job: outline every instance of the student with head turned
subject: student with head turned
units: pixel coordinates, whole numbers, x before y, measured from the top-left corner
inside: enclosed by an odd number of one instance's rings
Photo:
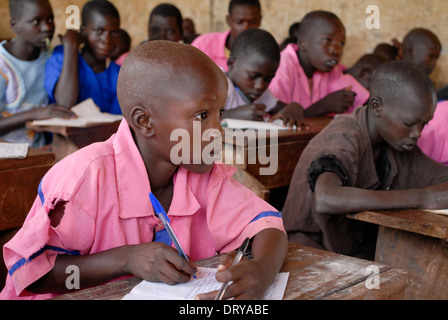
[[[156,216],[149,197],[150,192],[158,199],[166,212],[179,242],[192,261],[224,253],[216,277],[218,282],[232,281],[222,299],[260,299],[274,280],[286,256],[287,240],[280,213],[271,206],[231,178],[236,169],[214,162],[217,150],[206,153],[210,140],[200,138],[205,135],[217,136],[223,133],[221,121],[227,94],[227,80],[225,74],[201,51],[190,45],[166,41],[151,41],[135,48],[124,62],[118,80],[118,96],[124,117],[116,134],[107,141],[91,145],[65,158],[54,166],[43,178],[36,200],[23,226],[12,240],[4,246],[5,260],[9,271],[5,288],[0,295],[0,299],[15,298],[41,299],[51,297],[66,291],[67,266],[76,265],[79,269],[81,287],[88,287],[130,275],[153,282],[162,282],[172,285],[187,282],[198,268],[179,255],[170,240],[160,219]],[[179,163],[171,155],[178,143],[169,137],[176,130],[186,132],[189,138],[184,141],[190,148],[199,144],[200,154],[191,153]],[[245,258],[235,266],[231,266],[236,251],[246,238],[251,238],[252,259]],[[214,299],[217,291],[197,296],[200,299]],[[197,126],[201,129],[199,138],[193,131]]]
[[[82,23],[80,32],[73,30],[68,30],[65,35],[61,36],[62,45],[55,48],[52,57],[47,61],[45,80],[45,87],[52,101],[67,107],[71,107],[91,97],[96,105],[104,112],[115,114],[122,114],[116,96],[116,84],[120,67],[114,62],[110,60],[119,41],[120,19],[118,11],[110,1],[94,0],[86,3],[82,11]]]
[[[429,30],[421,28],[417,28],[410,31],[405,37],[402,45],[400,49],[400,54],[401,60],[410,62],[419,68],[424,72],[430,76],[435,67],[441,51],[442,47],[440,40],[434,33]],[[420,137],[418,144],[424,153],[433,159],[443,164],[448,165],[448,135],[446,130],[448,121],[448,110],[446,101],[440,101],[437,105],[434,117],[424,128]]]
[[[423,154],[417,144],[424,125],[432,119],[437,102],[434,87],[428,76],[410,63],[395,61],[382,64],[375,71],[372,77],[369,101],[367,105],[358,108],[351,114],[337,117],[307,145],[296,167],[283,211],[285,227],[291,241],[348,255],[372,259],[374,254],[377,229],[374,225],[348,219],[345,214],[367,210],[398,209],[410,208],[439,209],[448,207],[448,168],[436,162]]]
[[[183,40],[183,29],[182,25],[183,21],[182,15],[179,9],[175,6],[171,4],[167,3],[162,3],[155,7],[151,12],[148,25],[148,41],[157,40],[166,40],[171,41],[178,42]]]
[[[195,39],[191,44],[204,52],[221,68],[225,71],[227,71],[227,61],[230,55],[230,50],[238,35],[245,30],[252,28],[257,28],[260,26],[262,17],[261,12],[261,6],[258,0],[231,0],[229,4],[228,14],[226,20],[230,30],[223,32],[215,32],[203,34]]]
[[[119,41],[117,46],[115,49],[111,58],[117,65],[121,66],[124,60],[129,52],[131,48],[131,39],[127,31],[123,29],[119,29]]]
[[[190,18],[185,18],[184,17],[182,26],[183,30],[183,39],[184,43],[191,44],[199,35],[196,31],[195,25],[194,21]]]
[[[248,29],[240,34],[235,41],[232,48],[228,62],[228,73],[229,87],[225,110],[223,117],[249,120],[262,121],[270,116],[269,122],[279,118],[283,119],[283,123],[291,128],[296,124],[300,129],[304,125],[303,120],[303,107],[296,103],[291,103],[287,105],[276,98],[268,88],[270,82],[274,77],[280,61],[280,51],[277,42],[269,32],[259,29]]]
[[[57,117],[69,117],[73,115],[68,109],[54,104],[48,105],[48,96],[44,87],[45,63],[49,55],[48,50],[55,28],[52,8],[48,0],[10,0],[9,3],[11,27],[15,34],[15,38],[9,41],[0,42],[0,139],[10,142],[21,143],[28,143],[30,147],[42,147],[47,143],[44,136],[40,133],[25,129],[25,123],[29,121]]]
[[[270,88],[274,95],[286,103],[299,102],[305,109],[305,117],[312,117],[351,112],[356,107],[365,103],[369,96],[368,91],[350,75],[344,75],[340,63],[345,43],[345,27],[337,16],[327,11],[313,11],[306,15],[301,22],[297,37],[297,45],[290,44],[282,51],[280,65],[275,78],[271,82]]]
[[[357,62],[351,67],[344,71],[344,74],[349,74],[354,78],[368,90],[370,90],[370,86],[371,76],[374,71],[377,67],[383,63],[388,62],[383,56],[375,54],[367,54],[359,58]]]
[[[421,69],[424,72],[429,75],[433,72],[441,52],[442,46],[438,37],[430,30],[422,28],[417,28],[410,31],[405,37],[399,51],[399,59],[405,61],[411,62]]]

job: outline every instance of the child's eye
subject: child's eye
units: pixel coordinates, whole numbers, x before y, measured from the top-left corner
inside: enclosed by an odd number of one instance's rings
[[[220,119],[224,118],[223,117],[223,115],[225,111],[224,107],[223,109],[220,110]]]
[[[102,29],[97,29],[96,32],[99,36],[100,35],[105,31]]]
[[[207,112],[205,111],[200,113],[196,115],[195,114],[195,118],[200,121],[202,121],[206,119],[207,117]]]
[[[35,26],[38,25],[39,25],[40,21],[37,19],[35,19],[31,21],[31,24]]]

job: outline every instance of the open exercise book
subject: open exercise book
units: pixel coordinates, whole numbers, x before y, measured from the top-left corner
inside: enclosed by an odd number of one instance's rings
[[[43,120],[36,120],[32,122],[32,126],[55,126],[78,127],[86,127],[106,123],[111,123],[123,120],[123,115],[117,115],[106,113],[102,113],[99,108],[94,102],[91,98],[88,99],[73,107],[71,110],[78,118],[69,119],[55,118]]]
[[[197,294],[205,293],[220,289],[222,284],[216,281],[215,276],[217,269],[215,268],[207,268],[199,267],[195,279],[192,278],[189,282],[172,286],[161,283],[155,283],[144,281],[134,287],[130,293],[124,296],[122,300],[194,300]],[[267,291],[264,297],[264,300],[281,300],[284,294],[289,276],[289,273],[279,273],[274,282]]]
[[[433,210],[425,209],[424,210],[424,211],[430,212],[442,215],[447,215],[448,217],[448,209]]]
[[[283,126],[283,120],[277,119],[272,122],[255,121],[236,119],[224,119],[221,123],[223,128],[234,129],[253,129],[276,130],[289,130],[289,128]]]

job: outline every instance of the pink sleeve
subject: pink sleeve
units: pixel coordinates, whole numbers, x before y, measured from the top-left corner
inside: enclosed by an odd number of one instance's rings
[[[419,140],[418,145],[424,153],[436,161],[445,165],[448,165],[448,101],[437,104],[438,105],[433,119],[427,124],[422,132],[421,137]]]
[[[268,228],[274,228],[285,232],[281,213],[244,186],[230,178],[224,181],[221,185],[210,190],[208,198],[208,215],[207,219],[210,231],[214,238],[216,252],[225,253],[237,249],[247,236],[251,238],[261,231]]]
[[[30,295],[25,289],[50,271],[54,266],[56,258],[59,254],[67,254],[74,255],[85,254],[91,246],[94,228],[94,221],[76,202],[71,196],[55,193],[44,196],[40,185],[39,194],[22,227],[14,237],[4,247],[4,258],[8,271],[8,275],[11,279],[10,283],[14,285],[16,297]],[[58,201],[67,202],[64,216],[59,225],[53,228],[50,224],[49,213]]]

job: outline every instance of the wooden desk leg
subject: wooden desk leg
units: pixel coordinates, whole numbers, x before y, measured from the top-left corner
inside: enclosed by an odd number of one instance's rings
[[[266,201],[269,201],[269,192],[264,185],[260,183],[257,179],[248,172],[243,169],[239,168],[238,168],[234,175],[232,177],[234,180],[240,183],[253,191],[257,196]]]
[[[67,156],[73,153],[79,149],[71,140],[64,136],[60,134],[55,133],[53,136],[52,151],[55,155],[55,161],[57,162],[61,160]]]
[[[405,231],[380,226],[378,236],[375,261],[396,268],[408,269],[410,279],[405,299],[419,299],[417,300],[430,299],[448,299],[448,243],[447,241]]]

